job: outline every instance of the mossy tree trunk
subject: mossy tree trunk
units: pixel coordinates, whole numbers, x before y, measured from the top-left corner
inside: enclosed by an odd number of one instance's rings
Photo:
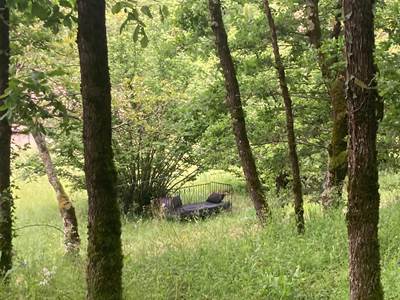
[[[221,8],[221,4],[219,0],[209,0],[209,7],[211,18],[211,26],[215,36],[215,40],[217,51],[225,80],[225,85],[227,92],[226,102],[231,115],[232,125],[238,151],[245,177],[252,201],[261,224],[265,225],[269,213],[269,209],[259,177],[256,165],[247,134],[245,118],[241,100],[239,85],[236,75],[236,72],[229,48],[226,31],[223,22]]]
[[[0,112],[0,255],[0,277],[3,278],[12,267],[12,212],[13,202],[10,187],[10,176],[11,172],[10,163],[11,139],[11,127],[6,116],[5,118],[6,111],[2,110]],[[6,0],[0,0],[0,95],[3,95],[9,83],[9,66],[10,60],[9,56],[10,50],[9,27],[9,10],[6,3]],[[0,100],[0,105],[3,105],[3,100]]]
[[[347,129],[348,117],[345,97],[344,70],[331,70],[331,66],[340,59],[341,54],[328,59],[321,50],[322,40],[322,34],[319,15],[319,0],[306,0],[306,11],[308,22],[308,29],[307,34],[310,44],[316,49],[319,65],[323,79],[327,87],[328,93],[331,100],[332,122],[331,138],[328,150],[328,169],[325,177],[324,190],[321,196],[323,205],[326,207],[336,206],[341,193],[344,180],[347,174]],[[340,0],[337,5],[338,14],[335,14],[335,20],[330,37],[333,39],[338,39],[342,31],[340,17],[342,4]]]
[[[374,63],[374,50],[375,46],[374,33],[374,10],[375,0],[344,0],[346,55],[347,60],[346,75],[346,94],[349,116],[349,172],[347,224],[349,241],[350,291],[350,299],[355,300],[376,300],[383,299],[383,292],[380,279],[380,256],[378,234],[379,212],[379,205],[380,199],[379,192],[376,143],[378,124],[379,102],[376,79],[376,71]]]
[[[347,151],[348,127],[348,118],[347,107],[345,97],[345,87],[344,76],[338,76],[337,79],[330,84],[330,93],[332,112],[332,126],[330,143],[328,149],[329,156],[328,167],[324,184],[324,190],[321,196],[322,203],[325,208],[334,207],[338,206],[343,187],[343,183],[347,175],[348,166]]]
[[[56,193],[56,197],[60,213],[63,220],[64,234],[64,242],[67,253],[75,253],[79,252],[80,240],[78,230],[78,224],[75,212],[75,209],[58,177],[49,152],[45,138],[41,132],[33,131],[32,133],[45,169],[49,182]]]
[[[296,140],[294,128],[294,119],[292,105],[292,101],[286,79],[285,69],[281,57],[279,49],[278,41],[274,19],[273,18],[268,0],[264,0],[264,5],[266,16],[268,21],[271,34],[271,39],[280,86],[285,106],[289,154],[291,163],[293,182],[294,205],[295,209],[296,222],[298,233],[304,233],[305,228],[304,221],[303,197],[299,163],[296,147]]]
[[[121,230],[120,209],[117,201],[116,184],[116,175],[111,144],[112,140],[111,113],[111,87],[109,74],[105,11],[105,0],[78,0],[78,44],[80,60],[81,78],[81,90],[83,101],[83,116],[84,130],[83,135],[86,183],[89,204],[88,217],[88,254],[87,277],[87,300],[115,300],[122,299],[122,269],[123,261],[121,243]]]

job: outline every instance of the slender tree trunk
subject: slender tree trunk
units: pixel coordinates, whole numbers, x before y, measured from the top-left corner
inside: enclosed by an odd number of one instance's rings
[[[346,94],[349,116],[349,167],[348,210],[347,217],[348,227],[350,264],[350,295],[352,300],[374,300],[383,299],[383,292],[380,279],[380,256],[378,235],[379,207],[380,198],[379,193],[377,161],[376,139],[378,126],[378,97],[374,59],[375,42],[374,37],[374,0],[344,0],[345,31],[347,65],[346,80]]]
[[[271,39],[280,86],[285,106],[287,131],[289,152],[292,170],[293,182],[294,205],[295,209],[296,222],[298,233],[304,233],[305,228],[304,221],[303,196],[302,191],[302,187],[300,175],[300,170],[296,146],[296,139],[294,129],[294,120],[292,106],[292,101],[286,79],[285,69],[281,58],[275,25],[268,0],[264,0],[264,6],[271,33]]]
[[[265,224],[269,213],[270,213],[265,197],[259,177],[247,134],[244,113],[242,106],[240,92],[235,69],[230,51],[222,17],[220,0],[209,0],[209,8],[211,16],[211,26],[215,36],[216,47],[223,72],[227,94],[226,102],[230,112],[232,121],[232,125],[241,162],[247,184],[256,212],[261,224]]]
[[[74,208],[58,177],[49,152],[45,138],[42,133],[33,130],[32,134],[37,145],[40,156],[44,165],[49,182],[55,191],[60,213],[63,220],[64,234],[64,240],[65,248],[68,253],[75,253],[79,252],[80,240],[78,230],[78,224]]]
[[[321,52],[322,36],[319,15],[319,0],[306,0],[306,9],[308,24],[308,35],[310,43],[317,51],[318,62],[320,67],[322,76],[328,89],[328,93],[331,99],[332,115],[332,120],[333,124],[331,134],[331,139],[328,154],[329,156],[327,173],[325,177],[324,190],[321,196],[322,203],[326,207],[337,206],[338,195],[340,198],[344,179],[347,174],[347,127],[348,119],[345,95],[344,70],[339,70],[339,72],[332,72],[329,67],[340,59],[338,56],[330,60]],[[342,26],[340,20],[341,0],[339,0],[337,7],[338,12],[335,16],[335,22],[330,37],[337,40],[340,35]]]
[[[111,87],[109,75],[107,42],[105,21],[105,0],[78,0],[78,45],[80,58],[81,78],[81,91],[83,100],[84,144],[85,171],[89,205],[88,218],[88,236],[87,299],[92,300],[122,299],[122,269],[123,261],[121,245],[121,227],[120,212],[117,200],[116,185],[116,173],[113,161],[111,120]]]
[[[13,202],[10,187],[10,176],[11,172],[10,163],[11,137],[11,127],[5,115],[6,111],[0,111],[0,254],[0,277],[3,277],[12,266],[12,212]],[[6,0],[0,0],[0,95],[3,95],[8,86],[9,78],[10,49],[9,30],[9,10],[6,4]],[[3,100],[0,100],[0,105],[3,105]]]
[[[321,45],[322,33],[320,24],[319,13],[319,0],[305,0],[306,6],[307,27],[308,27],[307,35],[309,39],[311,45],[315,47],[317,49],[319,49]],[[321,55],[320,51],[317,55]],[[321,71],[325,72],[325,70]]]

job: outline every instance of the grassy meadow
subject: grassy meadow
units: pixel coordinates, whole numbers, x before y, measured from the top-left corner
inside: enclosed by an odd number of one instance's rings
[[[281,208],[274,204],[273,220],[264,231],[257,224],[249,199],[239,195],[234,198],[234,211],[207,220],[188,223],[169,222],[162,220],[123,220],[124,282],[125,299],[315,299],[348,299],[347,268],[347,237],[344,208],[324,214],[318,205],[307,203],[306,208],[307,229],[305,235],[300,237],[296,234],[291,206]],[[86,219],[87,208],[85,192],[69,190],[77,210],[82,241],[81,257],[75,258],[65,257],[62,240],[61,224],[54,195],[45,177],[30,183],[17,182],[20,188],[16,191],[15,225],[16,229],[14,267],[11,273],[9,286],[0,285],[0,299],[85,299],[85,277]],[[382,265],[382,278],[386,299],[400,299],[400,226],[399,175],[381,174],[382,207],[381,211],[380,234]],[[233,177],[225,177],[222,181],[234,184],[241,190],[242,183]],[[210,174],[199,179],[204,182],[218,175],[221,182],[221,174]],[[270,194],[269,199],[272,204],[276,202]]]

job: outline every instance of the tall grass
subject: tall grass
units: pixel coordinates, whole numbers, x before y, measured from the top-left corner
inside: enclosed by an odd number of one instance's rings
[[[249,200],[242,196],[235,199],[234,211],[202,221],[181,223],[158,220],[123,221],[124,287],[125,299],[348,299],[347,264],[347,237],[344,210],[337,210],[330,213],[323,213],[317,204],[306,204],[307,231],[301,238],[296,234],[291,207],[274,208],[273,219],[266,229],[259,228]],[[41,178],[37,181],[25,184],[19,183],[20,189],[16,191],[16,236],[14,240],[15,258],[9,286],[0,286],[0,299],[85,299],[85,278],[86,220],[87,207],[85,193],[70,191],[80,222],[80,233],[83,241],[81,257],[73,259],[64,256],[61,232],[44,224],[62,228],[54,195],[45,178]],[[381,181],[382,207],[381,211],[380,234],[382,265],[382,277],[386,299],[400,299],[400,240],[398,230],[400,226],[400,205],[396,183],[400,180],[398,175],[385,174]],[[205,181],[217,178],[210,176],[198,179]],[[218,181],[228,182],[222,176],[218,174]]]

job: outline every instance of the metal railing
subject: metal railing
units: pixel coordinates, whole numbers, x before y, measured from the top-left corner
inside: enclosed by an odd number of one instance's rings
[[[232,203],[234,192],[233,194],[233,189],[232,185],[224,183],[216,182],[211,182],[207,183],[188,186],[184,186],[172,191],[172,194],[180,196],[183,204],[186,204],[202,202],[206,201],[210,194],[215,193],[221,193],[225,194],[224,202],[228,202]]]

